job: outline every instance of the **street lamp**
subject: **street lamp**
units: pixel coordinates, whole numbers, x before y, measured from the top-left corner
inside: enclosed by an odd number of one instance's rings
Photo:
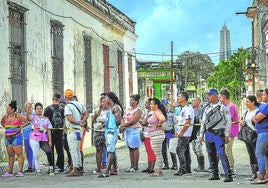
[[[249,64],[247,59],[246,58],[247,69],[250,70],[251,70],[252,80],[252,89],[253,93],[251,94],[255,95],[255,75],[258,68],[253,59],[255,59],[253,58],[255,57],[251,58],[251,62]]]
[[[250,67],[252,71],[252,77],[253,91],[253,95],[255,95],[255,76],[256,64],[252,62],[250,66]]]

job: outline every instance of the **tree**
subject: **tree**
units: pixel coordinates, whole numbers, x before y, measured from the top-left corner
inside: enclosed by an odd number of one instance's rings
[[[239,48],[237,52],[231,55],[230,59],[227,61],[220,61],[214,68],[214,70],[212,74],[208,77],[207,82],[207,86],[215,88],[219,90],[223,88],[227,88],[230,92],[232,101],[233,101],[238,105],[241,98],[242,92],[243,87],[244,89],[244,75],[246,68],[246,59],[250,57],[251,55],[250,51],[246,49],[240,48]]]
[[[184,77],[185,82],[185,86],[186,88],[189,82],[193,83],[197,92],[198,86],[202,85],[200,84],[202,79],[206,80],[210,75],[212,73],[214,64],[213,63],[210,58],[207,54],[202,54],[198,52],[192,52],[186,51],[179,55],[176,61],[177,63],[181,63],[182,65],[181,76]]]

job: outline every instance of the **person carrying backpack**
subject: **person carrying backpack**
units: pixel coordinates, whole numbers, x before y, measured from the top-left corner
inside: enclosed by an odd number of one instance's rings
[[[59,168],[59,172],[63,172],[64,170],[64,157],[63,142],[62,140],[64,132],[63,134],[64,117],[65,119],[64,112],[64,108],[61,106],[60,105],[61,94],[57,93],[56,92],[53,96],[52,101],[53,104],[47,107],[46,108],[44,111],[44,116],[48,117],[52,125],[53,129],[51,129],[52,145],[51,147],[53,152],[53,162],[55,162],[54,153],[54,147],[56,148],[57,156],[56,169],[57,167]]]

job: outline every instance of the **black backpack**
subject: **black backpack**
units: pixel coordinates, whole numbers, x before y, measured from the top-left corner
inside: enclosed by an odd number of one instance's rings
[[[61,114],[62,108],[61,106],[56,107],[52,106],[50,106],[50,110],[51,109],[53,113],[51,121],[53,128],[62,128],[64,123],[63,119]]]

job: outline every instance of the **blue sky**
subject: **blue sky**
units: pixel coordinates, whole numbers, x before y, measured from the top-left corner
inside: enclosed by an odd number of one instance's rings
[[[208,53],[214,63],[217,63],[219,58],[220,35],[220,31],[224,23],[230,31],[231,43],[232,52],[241,47],[246,48],[251,46],[251,19],[247,18],[246,15],[236,15],[235,12],[245,12],[249,6],[252,6],[253,0],[106,0],[130,18],[136,22],[136,34],[138,35],[138,39],[136,43],[136,53],[159,54],[160,56],[144,55],[137,55],[137,59],[148,60],[169,60],[170,56],[161,56],[162,53],[166,55],[170,54],[170,42],[173,41],[173,54],[178,55],[187,50],[193,52]]]

